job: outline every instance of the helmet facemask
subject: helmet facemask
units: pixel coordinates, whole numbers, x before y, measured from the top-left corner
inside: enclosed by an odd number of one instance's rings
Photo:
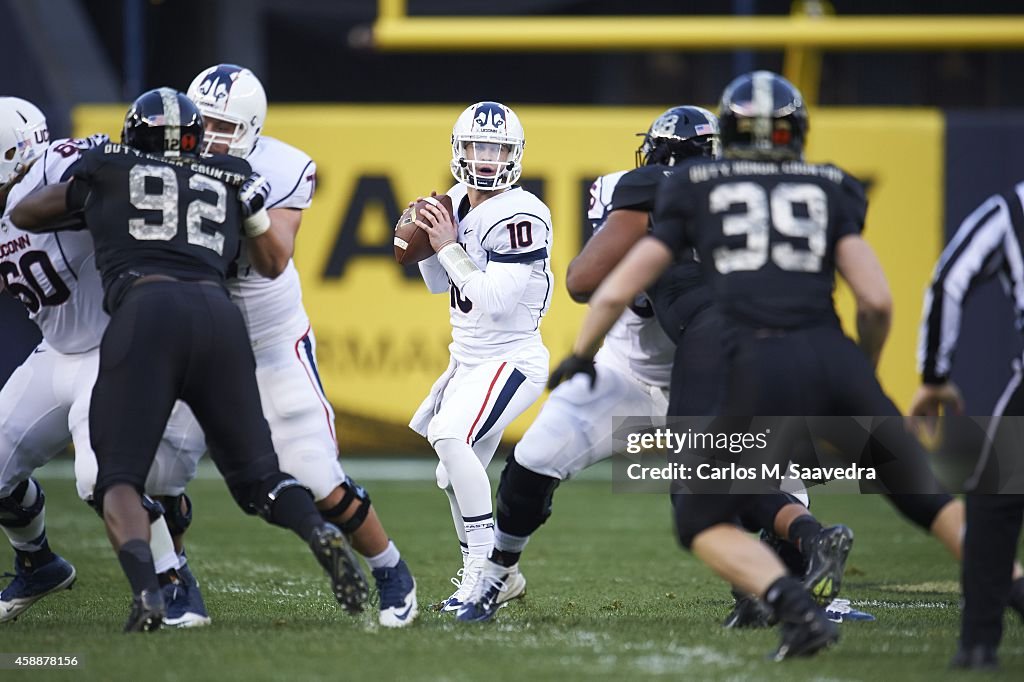
[[[497,142],[492,139],[458,138],[453,143],[452,172],[458,180],[471,187],[482,190],[494,190],[505,189],[514,185],[521,175],[521,161],[524,145],[505,142]]]

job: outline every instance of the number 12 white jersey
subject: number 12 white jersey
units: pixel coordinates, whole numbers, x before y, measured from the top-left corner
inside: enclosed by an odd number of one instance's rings
[[[43,234],[33,234],[18,229],[10,219],[10,212],[18,202],[36,188],[61,182],[68,169],[77,161],[82,151],[98,146],[108,141],[104,135],[83,139],[64,139],[53,142],[21,181],[11,190],[3,217],[0,221],[0,275],[7,290],[21,300],[46,341],[57,351],[66,354],[81,353],[98,347],[109,319],[102,309],[103,294],[101,280],[95,265],[94,245],[87,230],[62,231]]]

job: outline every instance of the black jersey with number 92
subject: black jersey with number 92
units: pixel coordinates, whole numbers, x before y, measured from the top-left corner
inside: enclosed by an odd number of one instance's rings
[[[166,275],[185,280],[223,281],[229,266],[238,257],[242,218],[236,190],[251,172],[248,162],[240,158],[218,155],[198,160],[185,157],[178,159],[145,154],[131,148],[111,143],[84,153],[72,170],[73,180],[68,198],[69,209],[84,208],[85,222],[94,240],[97,266],[101,274],[108,305],[120,299],[122,286],[127,285],[126,273]]]

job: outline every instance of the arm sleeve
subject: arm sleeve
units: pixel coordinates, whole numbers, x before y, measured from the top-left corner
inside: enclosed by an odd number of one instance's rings
[[[840,186],[840,208],[836,239],[849,235],[860,235],[864,229],[867,207],[867,199],[863,184],[855,178],[845,173]]]
[[[473,271],[460,287],[461,292],[484,312],[493,317],[501,317],[513,310],[523,295],[532,274],[533,266],[531,262],[509,262],[491,261],[485,271]]]
[[[481,240],[481,245],[487,253],[489,263],[510,263],[529,264],[549,257],[548,246],[551,241],[550,214],[541,215],[530,213],[518,213],[489,227]]]
[[[287,187],[282,187],[278,190],[272,185],[272,193],[280,191],[288,192],[278,197],[272,195],[269,199],[267,208],[293,208],[303,210],[311,206],[316,184],[316,164],[310,159],[302,168],[301,172],[291,182]]]
[[[424,260],[419,262],[418,265],[421,275],[429,291],[433,294],[443,293],[449,291],[450,283],[448,275],[435,254]]]
[[[919,337],[918,364],[924,383],[941,383],[948,378],[960,331],[964,298],[973,285],[983,277],[995,274],[1005,261],[1007,249],[1019,249],[1011,222],[1009,207],[1003,196],[995,195],[987,200],[966,218],[942,253],[925,296],[922,325]]]
[[[660,183],[655,199],[652,236],[660,240],[678,257],[678,254],[691,245],[686,234],[687,223],[694,213],[693,206],[694,202],[690,185],[681,181],[681,176],[678,174],[667,178]]]

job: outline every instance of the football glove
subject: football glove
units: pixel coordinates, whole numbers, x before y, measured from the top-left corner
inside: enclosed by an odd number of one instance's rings
[[[552,390],[556,388],[559,384],[570,379],[577,374],[581,373],[587,375],[590,379],[590,385],[592,389],[596,383],[596,370],[593,358],[584,358],[573,354],[565,358],[552,372],[548,384],[548,388]]]
[[[247,218],[257,213],[265,207],[271,188],[269,181],[258,173],[253,172],[241,186],[238,192],[238,198],[242,208],[242,217]]]

